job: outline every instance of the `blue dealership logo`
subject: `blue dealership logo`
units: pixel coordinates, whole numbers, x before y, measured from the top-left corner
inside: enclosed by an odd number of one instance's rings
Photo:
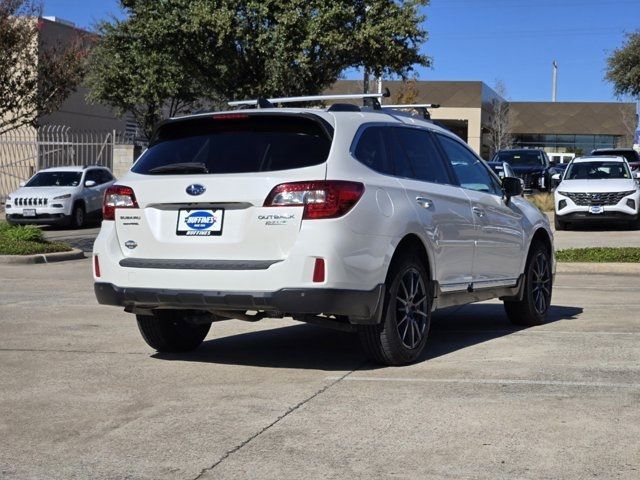
[[[203,185],[197,184],[191,184],[193,185],[189,185],[186,189],[186,191],[189,195],[196,196],[203,194],[206,190],[206,189]]]
[[[211,228],[215,224],[216,220],[213,214],[209,212],[203,211],[197,211],[190,214],[186,217],[185,222],[188,227],[197,230],[205,230]]]

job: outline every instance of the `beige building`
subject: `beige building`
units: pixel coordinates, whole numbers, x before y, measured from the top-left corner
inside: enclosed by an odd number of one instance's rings
[[[513,145],[517,147],[542,148],[549,153],[566,152],[582,155],[596,148],[610,148],[620,146],[631,147],[633,133],[637,124],[636,106],[632,103],[554,102],[509,102],[512,122]],[[488,143],[488,134],[491,117],[491,103],[500,96],[483,82],[475,81],[416,81],[415,85],[416,103],[426,103],[441,104],[440,108],[431,110],[432,119],[442,124],[461,137],[478,153],[486,159],[491,155]],[[362,91],[362,81],[340,80],[330,89],[330,93],[358,93]],[[402,83],[398,81],[389,81],[383,83],[393,94],[401,89]]]
[[[81,86],[77,91],[71,94],[57,111],[39,118],[39,128],[23,127],[0,136],[0,201],[16,188],[20,182],[27,180],[39,167],[72,164],[100,164],[112,167],[116,148],[116,132],[125,132],[128,126],[127,121],[119,118],[107,107],[88,103],[86,99],[87,89]],[[38,20],[34,19],[28,21],[40,21],[38,48],[34,48],[33,61],[37,62],[42,48],[49,45],[66,44],[87,33],[78,29],[70,22],[51,17]],[[134,155],[130,154],[129,164]]]

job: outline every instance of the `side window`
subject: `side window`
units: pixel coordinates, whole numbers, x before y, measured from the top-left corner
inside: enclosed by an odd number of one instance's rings
[[[443,184],[450,184],[451,182],[448,172],[434,141],[428,132],[419,129],[411,128],[394,128],[396,138],[405,154],[413,171],[412,177],[418,180]]]
[[[480,159],[460,143],[444,135],[437,134],[444,151],[458,179],[459,183],[462,188],[484,192],[498,195],[502,195],[502,192],[494,179]]]
[[[100,182],[98,183],[103,184],[109,182],[113,180],[113,179],[112,175],[106,170],[102,169],[98,171],[99,173]]]
[[[85,178],[84,182],[90,181],[95,181],[97,186],[101,183],[101,177],[100,179],[99,171],[95,169],[91,169],[86,172]]]
[[[372,126],[365,129],[358,140],[354,155],[356,159],[368,167],[378,172],[382,173],[391,174],[392,170],[385,146],[384,128]]]

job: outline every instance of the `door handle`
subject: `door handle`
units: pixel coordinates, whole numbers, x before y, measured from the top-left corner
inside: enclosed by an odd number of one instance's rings
[[[418,205],[425,209],[428,209],[432,207],[433,203],[430,199],[421,196],[417,196],[415,200]]]
[[[485,215],[485,211],[482,209],[478,207],[473,207],[472,210],[474,214],[480,218],[484,217]]]

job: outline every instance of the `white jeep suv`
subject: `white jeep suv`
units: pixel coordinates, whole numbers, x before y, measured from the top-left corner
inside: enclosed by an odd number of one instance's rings
[[[572,224],[582,224],[602,222],[613,222],[626,224],[632,228],[640,228],[640,186],[638,182],[639,172],[633,173],[623,157],[592,156],[576,158],[570,163],[554,193],[555,207],[555,230],[565,230]]]
[[[502,182],[470,148],[456,136],[430,122],[400,112],[340,104],[324,109],[263,108],[197,115],[168,120],[157,128],[149,147],[134,164],[131,171],[105,193],[103,226],[94,247],[95,292],[99,303],[120,306],[137,315],[138,326],[148,345],[164,353],[196,349],[207,335],[212,322],[232,318],[251,321],[288,316],[301,321],[357,332],[369,357],[382,364],[404,364],[416,360],[425,347],[433,309],[497,298],[503,299],[510,320],[527,326],[545,321],[550,304],[555,265],[552,236],[547,217],[521,197],[522,181],[509,177]]]
[[[39,171],[26,182],[21,184],[20,188],[9,195],[5,203],[6,220],[12,224],[41,224],[71,226],[78,228],[84,227],[88,218],[101,216],[102,210],[102,201],[105,190],[114,183],[115,179],[108,168],[99,166],[67,166],[43,169]]]

